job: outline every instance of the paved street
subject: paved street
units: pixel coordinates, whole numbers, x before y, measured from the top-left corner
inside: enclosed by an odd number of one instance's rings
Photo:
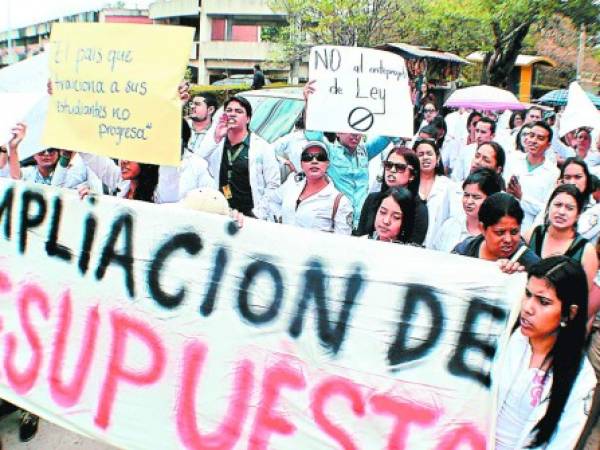
[[[16,413],[4,418],[0,422],[0,437],[2,445],[1,450],[109,450],[115,450],[115,447],[100,443],[62,429],[42,420],[40,422],[38,433],[29,443],[19,443],[18,432],[19,417]]]

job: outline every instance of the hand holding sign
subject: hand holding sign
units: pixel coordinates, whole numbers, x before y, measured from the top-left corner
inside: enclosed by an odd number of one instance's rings
[[[304,95],[307,100],[306,129],[350,133],[371,133],[389,136],[412,137],[413,131],[412,105],[405,62],[400,56],[384,51],[353,47],[318,46],[311,49],[309,65],[309,78],[314,81],[305,86]]]
[[[44,139],[46,145],[141,162],[170,165],[178,165],[180,161],[181,100],[186,101],[190,93],[186,83],[180,84],[188,59],[193,33],[193,28],[124,24],[54,24],[51,37],[50,69],[52,81],[47,87],[52,93]]]

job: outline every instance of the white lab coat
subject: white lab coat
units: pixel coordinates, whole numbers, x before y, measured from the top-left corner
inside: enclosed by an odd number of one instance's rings
[[[462,183],[470,173],[471,164],[474,157],[477,149],[477,143],[471,143],[473,144],[466,145],[461,148],[454,163],[454,166],[451,175],[452,180],[457,183],[462,184]]]
[[[350,235],[352,230],[353,218],[353,208],[348,198],[342,195],[334,219],[332,224],[332,218],[335,199],[340,193],[331,181],[326,187],[319,192],[305,199],[297,205],[297,201],[306,184],[306,178],[297,181],[295,176],[291,175],[272,195],[270,201],[270,211],[273,216],[280,217],[282,223],[329,232]]]
[[[100,180],[93,171],[89,170],[83,160],[80,153],[74,153],[68,165],[64,167],[58,162],[52,175],[50,185],[70,189],[76,189],[83,185],[87,185],[92,193],[102,194],[102,184]],[[21,168],[21,179],[30,182],[36,182],[38,171],[36,165]]]
[[[458,244],[467,238],[472,236],[467,229],[466,215],[464,213],[451,217],[443,223],[434,239],[432,246],[432,249],[450,253],[455,247]]]
[[[546,206],[546,202],[555,186],[559,175],[559,171],[555,164],[547,158],[542,165],[529,172],[527,167],[526,154],[519,152],[513,152],[508,158],[508,162],[507,167],[504,171],[504,176],[507,187],[510,179],[513,175],[517,176],[522,189],[522,197],[520,201],[521,206],[524,212],[524,218],[521,227],[522,234],[530,229],[536,217]]]
[[[122,180],[121,171],[119,165],[110,158],[103,156],[95,155],[84,153],[79,153],[82,159],[90,170],[94,172],[108,189],[109,193],[123,198],[129,190],[129,180]],[[166,166],[159,166],[159,174],[158,183],[154,193],[154,204],[176,202],[179,200],[179,192],[178,173],[177,168]]]
[[[596,385],[596,378],[594,370],[584,354],[582,367],[575,381],[554,434],[549,443],[542,448],[546,450],[562,450],[574,448],[582,431],[588,417],[586,413],[591,406],[594,389]],[[492,390],[495,406],[493,411],[491,432],[487,447],[492,450],[495,446],[495,434],[497,414],[509,393],[511,382],[523,359],[530,360],[531,350],[528,339],[517,328],[513,333],[504,347],[499,349],[491,371],[492,383]],[[544,386],[540,402],[532,411],[518,440],[516,449],[524,449],[529,443],[534,427],[546,412],[549,402],[549,396],[552,380],[551,378]]]
[[[189,192],[193,190],[208,188],[211,189],[218,189],[217,183],[210,173],[208,167],[208,162],[203,158],[191,152],[186,150],[182,158],[181,164],[177,169],[179,175],[178,179],[179,185],[179,199],[183,198]]]
[[[262,219],[266,219],[269,213],[268,200],[270,192],[275,190],[281,185],[281,177],[278,162],[272,147],[264,140],[254,133],[250,133],[250,144],[248,152],[249,172],[250,183],[254,207],[253,212],[256,217]],[[211,129],[200,145],[197,154],[207,160],[210,174],[212,175],[219,186],[220,167],[222,161],[225,137],[217,144],[214,139],[214,129]]]
[[[445,176],[440,175],[436,175],[435,179],[428,198],[426,202],[428,213],[428,226],[424,244],[425,248],[432,248],[433,242],[441,226],[448,218],[452,216],[455,208],[452,204],[456,202],[458,193],[460,190],[457,185]]]

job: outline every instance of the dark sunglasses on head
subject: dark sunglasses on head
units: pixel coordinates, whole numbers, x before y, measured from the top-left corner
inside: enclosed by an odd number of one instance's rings
[[[392,170],[392,168],[395,172],[402,173],[404,172],[411,167],[404,163],[396,163],[389,161],[385,161],[384,160],[383,165],[386,170]]]
[[[323,152],[319,152],[315,153],[303,153],[301,156],[301,161],[304,162],[310,162],[314,160],[318,161],[319,162],[325,162],[329,161],[327,155]]]

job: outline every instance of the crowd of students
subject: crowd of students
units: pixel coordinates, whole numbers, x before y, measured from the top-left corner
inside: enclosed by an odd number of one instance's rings
[[[533,106],[524,112],[454,110],[443,115],[435,100],[424,101],[415,119],[417,135],[401,139],[352,133],[328,133],[306,130],[301,116],[292,132],[270,144],[249,129],[253,106],[242,96],[231,97],[223,104],[223,113],[215,117],[219,105],[211,94],[199,94],[189,101],[189,112],[182,120],[181,164],[178,168],[111,159],[85,153],[49,148],[22,162],[18,150],[28,126],[16,124],[11,141],[0,152],[0,176],[76,190],[82,195],[113,195],[126,199],[158,203],[186,202],[190,195],[219,191],[242,226],[242,216],[328,232],[358,236],[385,242],[417,246],[496,262],[507,273],[527,271],[528,280],[519,315],[506,346],[501,346],[492,375],[497,401],[494,437],[497,449],[535,447],[564,449],[589,444],[600,411],[600,391],[595,382],[600,369],[600,319],[594,320],[600,308],[598,265],[600,222],[600,131],[583,127],[562,131],[556,113]],[[318,86],[313,81],[303,88],[306,102]],[[179,96],[187,102],[187,91],[182,89]],[[334,113],[335,105],[322,105]],[[588,351],[596,373],[585,355]],[[593,405],[589,394],[596,390]]]

